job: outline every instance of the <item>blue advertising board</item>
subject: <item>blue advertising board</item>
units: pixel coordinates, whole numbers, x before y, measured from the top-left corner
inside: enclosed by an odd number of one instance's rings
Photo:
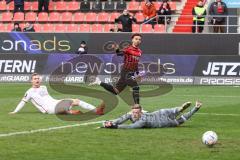
[[[227,5],[228,8],[240,8],[240,0],[224,0],[224,1]]]

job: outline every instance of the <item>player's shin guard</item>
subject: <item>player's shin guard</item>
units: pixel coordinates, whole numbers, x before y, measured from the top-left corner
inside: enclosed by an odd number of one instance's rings
[[[100,85],[101,86],[106,90],[116,95],[119,94],[113,89],[115,88],[111,85],[106,83],[101,82]]]
[[[138,101],[140,101],[139,98],[139,86],[136,86],[132,88],[133,90],[132,94],[133,94],[134,103],[137,104],[141,103]]]
[[[183,123],[193,116],[194,114],[195,113],[200,109],[195,107],[188,112],[184,114],[179,118],[177,120],[179,124],[179,125]]]

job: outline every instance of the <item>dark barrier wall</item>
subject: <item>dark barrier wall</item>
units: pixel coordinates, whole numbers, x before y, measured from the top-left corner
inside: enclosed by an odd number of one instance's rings
[[[61,33],[15,33],[1,33],[0,38],[0,54],[7,53],[27,53],[31,54],[52,53],[75,53],[79,46],[79,43],[83,40],[87,42],[89,49],[89,54],[109,54],[113,53],[112,44],[118,44],[123,47],[129,44],[131,35],[126,33],[121,34],[113,33],[104,34],[100,33],[67,33],[69,34]],[[141,48],[145,54],[157,54],[190,55],[237,55],[239,51],[240,38],[239,34],[143,34],[143,42]]]
[[[81,55],[81,56],[70,54],[52,54],[30,55],[27,56],[22,54],[15,55],[11,54],[6,54],[0,57],[0,82],[30,82],[30,77],[33,72],[37,72],[43,75],[43,81],[48,82],[50,78],[52,82],[63,81],[67,83],[80,83],[89,82],[88,80],[97,76],[106,83],[111,82],[115,83],[118,79],[122,65],[123,58],[115,55]],[[155,55],[154,54],[143,55],[139,64],[139,71],[145,71],[146,75],[142,78],[142,84],[158,84],[164,82],[173,84],[190,85],[240,85],[240,56],[191,56],[187,55],[183,56],[171,55]]]

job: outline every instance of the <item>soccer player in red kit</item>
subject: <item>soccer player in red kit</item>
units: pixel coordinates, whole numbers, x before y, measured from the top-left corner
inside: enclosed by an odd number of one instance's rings
[[[116,47],[116,51],[117,55],[123,55],[124,57],[124,62],[123,67],[120,74],[120,78],[116,84],[117,85],[113,86],[107,83],[101,82],[99,78],[97,77],[95,81],[91,83],[90,84],[90,85],[94,85],[97,84],[101,86],[108,91],[116,95],[118,94],[128,86],[132,87],[133,93],[132,91],[134,102],[135,104],[139,104],[139,86],[137,82],[137,80],[139,77],[134,76],[134,75],[139,73],[138,68],[139,59],[140,59],[142,52],[139,48],[139,46],[141,43],[142,36],[141,35],[136,33],[132,35],[132,44],[121,51],[120,51],[118,47]]]

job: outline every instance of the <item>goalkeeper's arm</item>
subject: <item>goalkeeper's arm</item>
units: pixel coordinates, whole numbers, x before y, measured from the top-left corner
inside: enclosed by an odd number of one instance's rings
[[[118,125],[113,123],[112,121],[105,121],[103,124],[103,128],[117,129],[118,127]]]

